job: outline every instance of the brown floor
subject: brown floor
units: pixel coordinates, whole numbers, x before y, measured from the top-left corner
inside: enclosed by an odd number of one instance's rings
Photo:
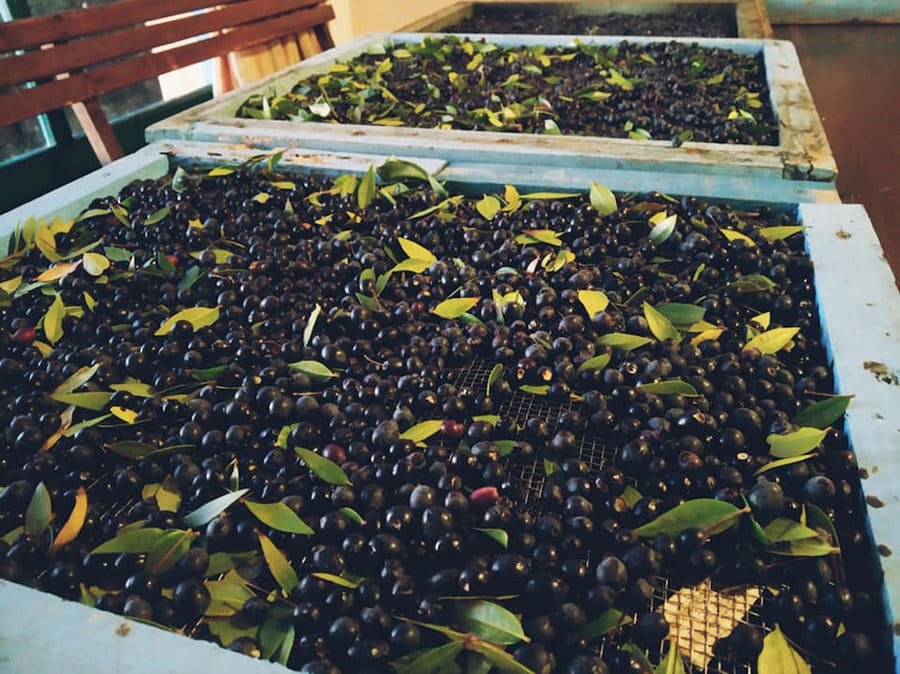
[[[792,41],[796,46],[806,78],[824,125],[839,171],[837,185],[844,203],[861,203],[866,207],[896,277],[900,282],[900,25],[875,25],[805,26],[775,26],[775,37]]]

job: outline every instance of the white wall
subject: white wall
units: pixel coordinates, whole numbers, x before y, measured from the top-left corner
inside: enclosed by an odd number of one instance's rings
[[[335,44],[341,44],[360,35],[373,32],[393,31],[419,18],[453,4],[457,0],[330,0],[336,16],[330,25]]]

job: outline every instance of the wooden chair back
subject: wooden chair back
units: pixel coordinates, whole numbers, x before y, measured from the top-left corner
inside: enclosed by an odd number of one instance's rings
[[[153,0],[122,0],[111,4],[0,23],[0,127],[66,106],[72,106],[99,160],[104,164],[124,154],[98,101],[99,95],[217,56],[288,35],[310,33],[319,52],[334,46],[327,24],[335,15],[327,0],[214,0]],[[301,42],[305,51],[311,50],[309,37]]]

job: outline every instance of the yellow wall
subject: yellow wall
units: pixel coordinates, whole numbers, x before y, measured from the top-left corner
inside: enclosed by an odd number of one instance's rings
[[[453,4],[455,0],[330,0],[336,16],[330,25],[335,44],[340,44],[365,33],[393,31],[421,17]]]

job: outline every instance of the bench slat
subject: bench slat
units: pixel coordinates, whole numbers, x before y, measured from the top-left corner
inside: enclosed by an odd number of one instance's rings
[[[321,26],[335,17],[331,5],[320,5],[235,28],[226,33],[215,35],[199,41],[157,53],[146,53],[140,56],[73,74],[69,77],[40,84],[32,88],[16,90],[0,98],[0,127],[67,105],[106,93],[131,84],[219,55],[278,37],[303,31],[307,27]]]
[[[79,69],[177,42],[210,32],[234,27],[264,18],[271,18],[297,9],[297,0],[242,0],[236,3],[208,10],[201,14],[186,15],[163,23],[126,28],[109,33],[92,36],[57,45],[51,48],[34,50],[0,59],[0,86],[11,86],[49,78],[63,72],[75,72]]]

